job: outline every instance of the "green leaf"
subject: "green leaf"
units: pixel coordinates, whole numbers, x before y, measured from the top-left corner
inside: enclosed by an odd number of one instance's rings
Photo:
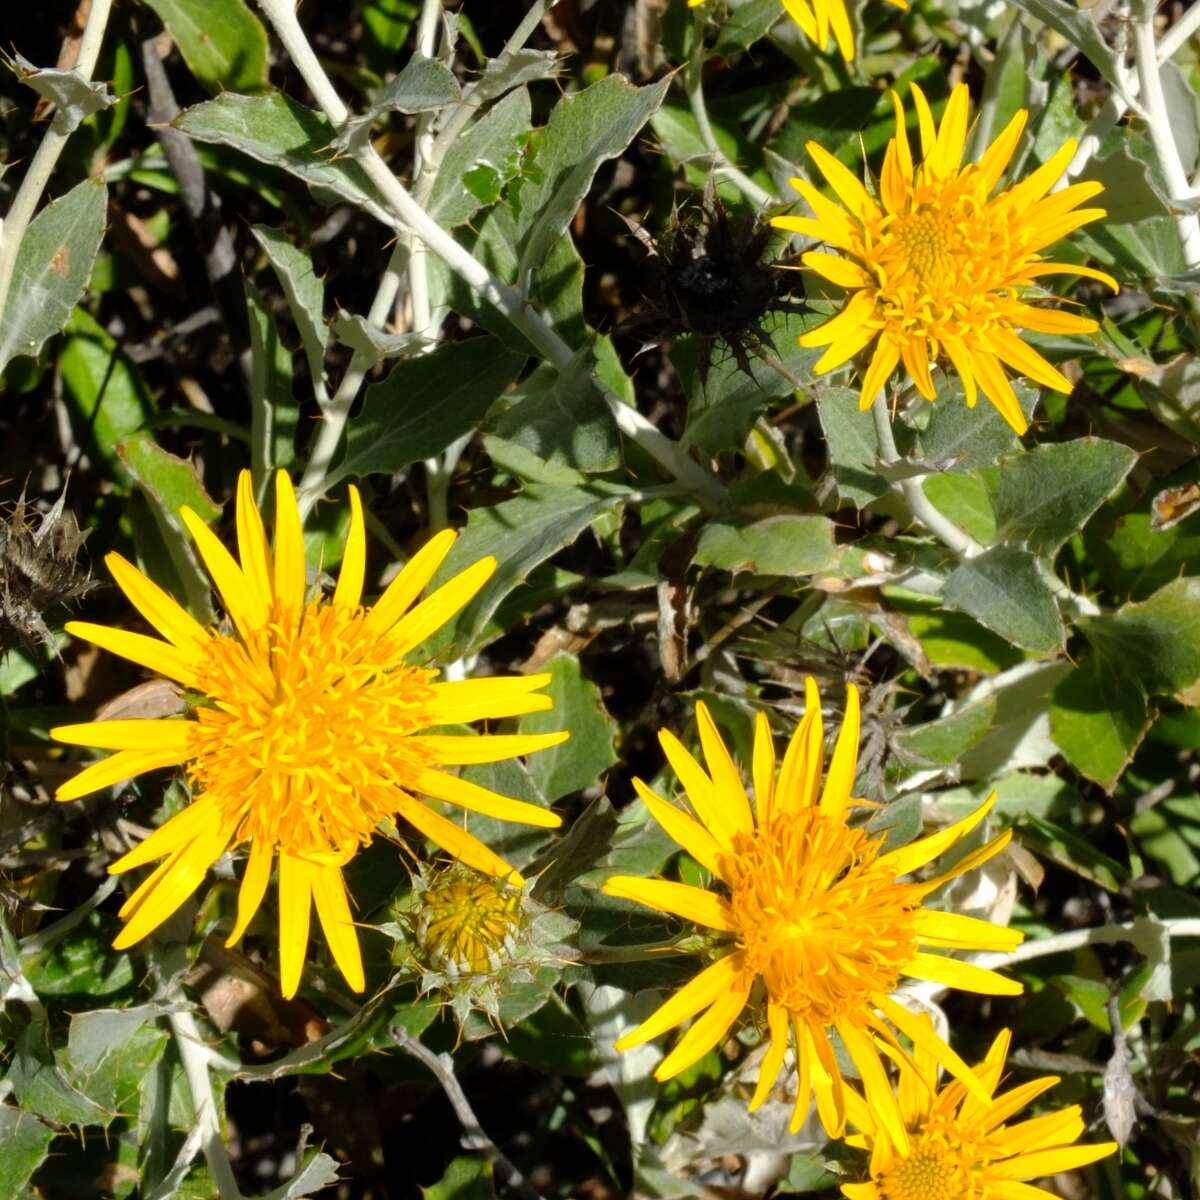
[[[1154,516],[1154,499],[1163,492],[1200,482],[1200,462],[1156,482],[1133,506],[1115,503],[1104,507],[1084,533],[1087,553],[1100,572],[1103,582],[1112,593],[1135,600],[1145,599],[1167,583],[1194,570],[1200,559],[1200,513],[1163,528]]]
[[[126,988],[135,977],[128,954],[112,950],[111,944],[115,931],[115,921],[93,911],[73,930],[69,938],[62,938],[24,960],[23,966],[28,979],[39,996],[84,996],[95,998],[111,995]]]
[[[0,373],[15,356],[37,356],[46,340],[63,328],[88,284],[104,232],[107,207],[107,190],[100,177],[85,180],[60,199],[45,206],[27,227],[16,257],[10,289],[0,324]]]
[[[333,144],[338,151],[351,154],[358,153],[369,146],[373,123],[393,110],[409,114],[437,111],[461,98],[457,79],[444,63],[415,51],[402,70],[379,91],[373,103],[363,114],[347,118],[339,129]]]
[[[293,370],[292,353],[280,340],[274,317],[264,297],[249,280],[243,280],[251,347],[251,445],[253,468],[257,476],[261,476],[273,468],[290,466],[295,458],[295,442],[300,410],[293,393]],[[256,485],[264,486],[264,479],[256,478]]]
[[[424,1200],[496,1200],[496,1192],[494,1187],[492,1163],[481,1154],[454,1158],[440,1181],[429,1187],[420,1187]]]
[[[57,109],[53,118],[53,129],[65,135],[71,134],[91,115],[117,103],[117,98],[110,93],[107,84],[86,79],[76,69],[37,68],[17,53],[7,64],[21,82],[34,89],[39,95],[53,103]]]
[[[29,1188],[29,1179],[45,1159],[55,1132],[31,1113],[0,1103],[0,1145],[4,1146],[0,1158],[0,1200],[24,1200],[32,1194]]]
[[[830,470],[836,482],[838,498],[860,508],[890,493],[890,486],[877,470],[878,444],[872,413],[860,410],[858,393],[850,388],[833,386],[819,389],[817,400],[820,419],[825,438]]]
[[[1032,551],[1052,556],[1068,538],[1078,532],[1101,504],[1111,495],[1132,467],[1138,455],[1129,447],[1089,436],[1072,442],[1039,445],[1032,450],[1003,459],[998,465],[991,488],[996,520],[996,538],[1006,542],[1024,542]]]
[[[148,500],[175,570],[185,590],[188,608],[202,620],[212,621],[211,586],[208,576],[198,558],[180,515],[180,509],[187,505],[208,525],[220,516],[221,510],[208,495],[197,476],[194,462],[176,457],[160,448],[147,433],[141,433],[115,447],[118,457]]]
[[[775,575],[793,577],[813,574],[830,566],[836,558],[833,523],[821,515],[797,514],[773,516],[753,523],[738,525],[714,521],[704,526],[692,561],[698,565],[714,567],[735,573],[748,571],[757,575]]]
[[[1129,604],[1114,612],[1080,620],[1080,627],[1110,670],[1128,682],[1136,680],[1148,694],[1178,695],[1191,689],[1200,679],[1200,578],[1180,578],[1168,584],[1142,603]]]
[[[596,517],[623,502],[625,490],[597,485],[582,487],[532,485],[518,497],[490,507],[472,509],[466,525],[434,581],[441,584],[488,553],[498,559],[498,569],[471,604],[424,644],[428,655],[445,655],[453,646],[460,655],[474,646],[500,602],[525,581],[533,569],[559,550],[573,542]]]
[[[72,1016],[64,1065],[73,1084],[96,1103],[113,1113],[131,1112],[145,1077],[163,1053],[170,1039],[168,1033],[155,1023],[160,1011],[154,1004],[122,1009],[98,1009]]]
[[[518,222],[519,278],[541,265],[553,245],[567,229],[601,164],[620,155],[659,107],[670,83],[669,78],[643,88],[635,87],[615,73],[574,95],[565,95],[554,107],[547,125],[532,137],[525,176],[514,185],[510,200]]]
[[[243,0],[143,0],[156,12],[171,35],[193,75],[209,92],[261,92],[267,85],[268,41],[264,26]]]
[[[503,187],[515,177],[520,167],[522,145],[531,127],[530,101],[527,90],[521,89],[504,98],[453,142],[444,156],[429,198],[427,210],[444,228],[451,229],[468,222],[482,206],[498,199]],[[489,191],[480,195],[478,177],[472,173],[483,171],[489,178]]]
[[[373,215],[390,228],[393,224],[385,201],[357,162],[346,157],[335,158],[331,147],[336,131],[321,115],[276,91],[262,96],[246,96],[227,91],[213,100],[188,108],[175,119],[173,125],[196,140],[228,146],[264,163],[284,169],[314,189],[318,199],[327,199],[331,193]]]
[[[1067,0],[1012,0],[1014,6],[1060,34],[1083,54],[1115,89],[1122,89],[1124,69],[1122,57],[1111,49],[1100,32],[1096,18],[1090,10],[1081,9]]]
[[[140,430],[152,412],[150,393],[136,368],[120,351],[117,341],[83,309],[76,309],[66,327],[68,337],[60,354],[59,361],[71,413],[81,436],[112,469],[114,478],[128,484],[117,456],[117,447]]]
[[[612,413],[594,381],[595,365],[591,350],[583,350],[576,355],[566,369],[560,372],[548,363],[542,363],[507,400],[513,403],[495,422],[494,433],[501,440],[524,449],[550,468],[564,468],[581,473],[609,471],[619,466],[619,439]]]
[[[285,292],[293,319],[299,330],[314,385],[321,395],[325,374],[324,362],[329,333],[323,319],[324,293],[323,281],[316,275],[310,257],[293,244],[282,230],[262,225],[251,226],[251,231],[266,254],[277,277]]]
[[[394,111],[410,114],[435,111],[459,99],[460,89],[454,74],[442,62],[417,52],[410,57],[400,72],[380,90],[373,108],[379,112]]]
[[[930,661],[934,666],[993,672],[1015,665],[1024,656],[1021,652],[974,620],[964,615],[947,611],[934,600],[888,588],[885,594],[898,612],[904,616],[910,632],[917,638]]]
[[[327,480],[331,484],[349,476],[362,477],[374,472],[393,473],[412,463],[436,455],[457,438],[472,431],[525,364],[525,356],[506,350],[493,337],[485,336],[442,346],[426,355],[397,362],[383,382],[369,386],[361,412],[350,421],[345,455]]]
[[[1050,713],[1051,737],[1071,764],[1083,775],[1111,791],[1149,727],[1150,716],[1144,694],[1125,670],[1111,670],[1097,654],[1091,654],[1055,688]]]
[[[113,1114],[107,1113],[76,1087],[55,1060],[48,1041],[48,1030],[44,1020],[38,1020],[26,1027],[11,1045],[11,1061],[3,1080],[22,1109],[60,1125],[79,1126],[94,1124],[106,1125]]]
[[[1168,797],[1152,807],[1135,814],[1129,825],[1141,850],[1164,867],[1168,878],[1179,888],[1195,888],[1200,881],[1200,794],[1190,794]]]
[[[956,383],[945,382],[939,388],[939,400],[927,408],[927,421],[918,433],[914,457],[946,471],[970,471],[992,466],[1004,455],[1018,448],[1020,444],[1014,432],[994,406],[987,403],[968,408]],[[1031,416],[1037,401],[1037,391],[1015,383],[1014,389],[1023,412]]]
[[[1064,631],[1057,605],[1031,554],[1015,546],[999,545],[974,558],[961,563],[947,578],[943,590],[943,599],[946,607],[969,615],[1016,646],[1037,652],[1048,653],[1062,649]]]
[[[1087,839],[1055,823],[1032,814],[1026,814],[1019,823],[1022,839],[1031,844],[1044,856],[1109,891],[1116,892],[1130,880],[1129,871],[1119,863],[1098,849]]]
[[[996,533],[996,518],[985,482],[978,473],[961,474],[945,473],[927,477],[920,484],[928,499],[943,513],[985,546],[994,540]]]
[[[779,0],[747,0],[731,11],[721,24],[713,53],[717,55],[729,54],[734,51],[749,49],[752,45],[766,35],[781,15]]]
[[[697,338],[680,339],[670,352],[689,403],[683,443],[700,448],[708,456],[727,450],[740,450],[757,416],[774,401],[794,396],[792,382],[755,356],[750,361],[750,373],[742,370],[732,352]],[[764,315],[761,325],[770,339],[766,349],[774,353],[792,378],[808,377],[820,351],[800,348],[797,337],[818,321],[813,314],[771,313]]]
[[[571,731],[571,738],[561,745],[530,755],[528,769],[538,787],[551,802],[572,793],[601,786],[604,774],[618,759],[615,747],[618,726],[604,708],[599,688],[583,675],[579,660],[574,654],[558,653],[543,668],[552,676],[546,691],[553,701],[553,710],[522,716],[519,722],[521,733],[543,733],[564,729]]]
[[[893,735],[892,744],[898,755],[910,766],[918,768],[944,767],[954,763],[988,731],[996,714],[996,702],[993,697],[980,702],[968,705],[951,714],[923,724],[902,727]]]

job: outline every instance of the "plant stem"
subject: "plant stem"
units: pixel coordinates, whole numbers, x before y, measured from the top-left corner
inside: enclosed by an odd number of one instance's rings
[[[51,121],[33,158],[0,228],[0,318],[4,312],[17,258],[24,235],[36,211],[43,192],[54,170],[70,135],[62,131],[60,122],[56,119]],[[95,68],[112,6],[112,0],[93,0],[81,40],[75,70],[83,80],[90,81]]]
[[[943,515],[924,494],[920,478],[905,478],[892,485],[901,493],[915,520],[940,540],[959,558],[968,559],[983,553],[983,547],[958,526]],[[902,461],[894,437],[885,392],[881,391],[873,403],[872,410],[876,431],[880,461],[887,466]]]
[[[693,54],[686,71],[685,82],[687,97],[701,137],[712,158],[713,171],[734,183],[746,198],[759,207],[767,207],[779,201],[732,163],[720,148],[707,110],[702,78],[705,61],[704,36],[706,15],[698,8],[693,17]]]
[[[222,1137],[217,1106],[209,1075],[210,1055],[191,1010],[169,1012],[168,1017],[191,1096],[196,1128],[200,1130],[200,1144],[221,1200],[242,1200]],[[176,998],[181,1003],[187,1003],[180,993]]]
[[[1075,154],[1062,180],[1054,188],[1059,191],[1083,172],[1109,131],[1115,127],[1130,107],[1135,105],[1140,89],[1140,81],[1135,73],[1125,81],[1124,91],[1113,91],[1080,140]],[[1200,6],[1192,5],[1164,34],[1157,44],[1156,59],[1160,65],[1172,58],[1200,27]]]
[[[546,361],[561,371],[568,369],[575,354],[519,290],[496,278],[486,267],[435,222],[402,185],[373,147],[367,144],[357,152],[356,159],[379,188],[403,229],[415,235],[471,288],[506,317]],[[717,478],[606,386],[596,383],[620,431],[650,454],[660,466],[692,492],[697,500],[712,510],[723,506],[726,492]],[[339,127],[349,114],[312,49],[296,17],[291,0],[257,0],[261,8],[328,119]]]
[[[1193,191],[1182,162],[1167,107],[1160,74],[1159,51],[1154,32],[1155,4],[1149,0],[1142,0],[1142,8],[1133,23],[1135,60],[1146,124],[1171,199],[1182,202],[1193,198]],[[1195,212],[1180,212],[1174,217],[1187,265],[1193,268],[1200,265],[1200,219]]]

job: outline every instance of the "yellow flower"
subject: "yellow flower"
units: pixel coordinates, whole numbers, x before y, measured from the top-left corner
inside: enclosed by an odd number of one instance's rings
[[[1054,1200],[1054,1194],[1025,1181],[1079,1168],[1115,1152],[1116,1142],[1074,1145],[1085,1129],[1077,1104],[1008,1126],[1007,1120],[1060,1081],[1054,1077],[1035,1079],[996,1096],[1009,1047],[1011,1033],[1006,1029],[995,1039],[986,1058],[974,1071],[987,1096],[969,1095],[960,1082],[952,1082],[938,1092],[938,1063],[920,1044],[913,1056],[894,1055],[900,1073],[896,1099],[904,1136],[897,1140],[868,1102],[848,1088],[848,1119],[861,1133],[845,1139],[850,1145],[870,1150],[870,1182],[841,1185],[848,1200]],[[927,1016],[921,1019],[932,1034]]]
[[[845,0],[780,0],[781,5],[809,39],[822,49],[827,45],[831,31],[844,59],[848,62],[853,60],[855,51],[854,35]],[[904,10],[908,8],[908,0],[887,0],[893,7]],[[689,0],[689,7],[698,7],[705,0]]]
[[[842,254],[813,251],[802,256],[807,267],[848,292],[847,304],[831,320],[801,336],[800,345],[828,347],[814,368],[818,375],[842,365],[874,341],[875,348],[861,386],[861,406],[866,410],[901,362],[923,397],[936,399],[930,363],[947,360],[959,374],[969,407],[981,389],[1019,435],[1028,425],[1005,371],[1005,366],[1039,384],[1069,394],[1072,386],[1062,373],[1020,338],[1018,330],[1058,334],[1092,333],[1098,326],[1093,319],[1031,305],[1022,296],[1042,278],[1069,273],[1096,279],[1117,290],[1113,277],[1091,268],[1043,260],[1041,251],[1081,226],[1107,215],[1102,208],[1076,208],[1103,190],[1100,182],[1082,182],[1048,195],[1073,158],[1076,143],[1071,139],[1028,177],[993,195],[1025,129],[1028,113],[1020,110],[977,161],[962,165],[969,115],[969,89],[961,83],[953,90],[940,126],[936,127],[926,98],[915,84],[911,89],[919,124],[923,162],[915,165],[908,141],[902,104],[893,92],[897,132],[887,146],[876,200],[851,171],[814,141],[806,149],[843,206],[834,203],[804,179],[790,181],[810,204],[815,217],[774,217],[773,225],[823,241]]]
[[[842,1136],[847,1095],[831,1035],[836,1034],[865,1083],[867,1096],[889,1130],[904,1136],[874,1039],[899,1050],[895,1029],[926,1050],[981,1100],[987,1098],[964,1061],[892,996],[902,975],[985,994],[1018,995],[1022,986],[993,972],[928,949],[1012,950],[1022,939],[1021,933],[972,917],[922,908],[923,899],[945,883],[979,865],[1008,844],[1008,831],[935,877],[917,883],[899,880],[940,856],[983,820],[995,798],[947,829],[890,852],[883,840],[847,823],[856,768],[860,717],[857,690],[848,687],[845,718],[821,790],[823,736],[819,694],[811,677],[806,682],[806,710],[777,772],[770,727],[762,712],[757,717],[753,755],[754,810],[739,773],[705,705],[695,709],[707,772],[669,731],[660,731],[659,742],[688,795],[695,818],[634,779],[636,789],[663,829],[717,879],[718,892],[664,880],[615,875],[604,884],[607,892],[698,923],[729,937],[728,950],[616,1045],[627,1050],[697,1017],[655,1073],[663,1081],[683,1071],[723,1040],[761,979],[765,992],[768,1044],[750,1111],[764,1102],[780,1071],[790,1039],[795,1044],[798,1090],[792,1117],[792,1130],[801,1126],[814,1093],[819,1116],[830,1136]]]
[[[285,997],[297,991],[309,937],[310,905],[314,904],[333,957],[351,987],[362,991],[365,977],[341,869],[394,814],[469,866],[519,882],[519,874],[464,829],[416,799],[417,793],[501,819],[554,828],[561,820],[546,809],[505,797],[443,771],[445,767],[498,761],[561,743],[569,734],[455,736],[426,731],[433,727],[546,710],[552,702],[539,692],[549,675],[439,682],[436,669],[407,662],[406,657],[469,602],[496,569],[493,557],[478,560],[414,606],[456,539],[451,530],[437,534],[412,558],[371,609],[361,607],[366,548],[361,498],[350,488],[351,518],[341,570],[333,596],[307,599],[301,518],[288,475],[277,473],[274,548],[270,551],[247,471],[239,477],[236,520],[240,565],[196,515],[185,507],[180,513],[223,599],[231,629],[206,629],[118,553],[105,560],[128,600],[166,640],[77,621],[67,631],[181,684],[192,694],[190,719],[116,720],[60,727],[51,732],[59,741],[118,752],[86,768],[57,791],[66,802],[153,769],[183,766],[196,796],[191,803],[108,869],[116,874],[162,859],[119,912],[126,924],[113,945],[126,949],[164,922],[198,888],[210,866],[230,848],[250,847],[229,946],[238,941],[264,898],[277,852],[281,979]]]

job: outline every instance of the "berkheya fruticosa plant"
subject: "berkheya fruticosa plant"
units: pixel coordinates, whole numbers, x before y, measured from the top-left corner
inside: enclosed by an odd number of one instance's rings
[[[9,16],[0,237],[0,362],[16,490],[0,527],[4,780],[0,997],[4,1018],[1,1196],[65,1195],[66,1180],[97,1179],[95,1194],[295,1197],[341,1183],[349,1195],[697,1195],[701,1185],[868,1200],[1025,1200],[1053,1194],[1182,1195],[1194,1113],[1194,900],[1200,632],[1196,386],[1195,8],[797,0],[509,6],[387,0],[296,9],[291,0],[81,2],[55,65],[49,13]]]

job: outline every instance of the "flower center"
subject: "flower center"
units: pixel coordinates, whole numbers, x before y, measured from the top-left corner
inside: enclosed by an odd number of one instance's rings
[[[946,336],[984,331],[1006,317],[1018,294],[1012,282],[1033,257],[1025,251],[1012,223],[1014,219],[1002,199],[989,203],[970,168],[957,178],[914,183],[904,211],[884,216],[864,229],[860,259],[877,280],[877,312],[894,333],[927,338],[937,343]]]
[[[497,966],[505,950],[511,949],[520,918],[520,893],[491,880],[477,880],[449,877],[432,886],[423,896],[421,912],[421,940],[433,963],[456,973],[482,974]]]
[[[345,862],[370,838],[379,821],[395,811],[394,788],[407,786],[429,757],[407,737],[433,723],[429,715],[434,671],[395,663],[382,639],[365,631],[365,612],[345,610],[318,599],[297,614],[274,612],[268,624],[245,639],[219,635],[212,640],[200,684],[214,704],[197,709],[195,756],[188,768],[192,783],[214,796],[226,819],[237,821],[236,841],[257,840],[321,861]]]
[[[965,1156],[949,1142],[940,1136],[927,1134],[913,1140],[909,1154],[895,1162],[892,1167],[876,1180],[876,1186],[885,1200],[974,1200],[977,1194]]]
[[[875,864],[882,842],[810,808],[781,815],[752,834],[735,836],[733,853],[721,863],[730,884],[733,918],[749,971],[761,975],[771,999],[802,1020],[823,1027],[864,1007],[875,993],[889,993],[916,947],[912,916],[918,906],[908,886],[895,883],[889,871]]]
[[[956,275],[961,269],[968,250],[963,229],[955,220],[957,214],[929,206],[897,218],[891,233],[904,264],[901,275],[915,276],[915,282],[931,294],[941,294],[954,285]]]

